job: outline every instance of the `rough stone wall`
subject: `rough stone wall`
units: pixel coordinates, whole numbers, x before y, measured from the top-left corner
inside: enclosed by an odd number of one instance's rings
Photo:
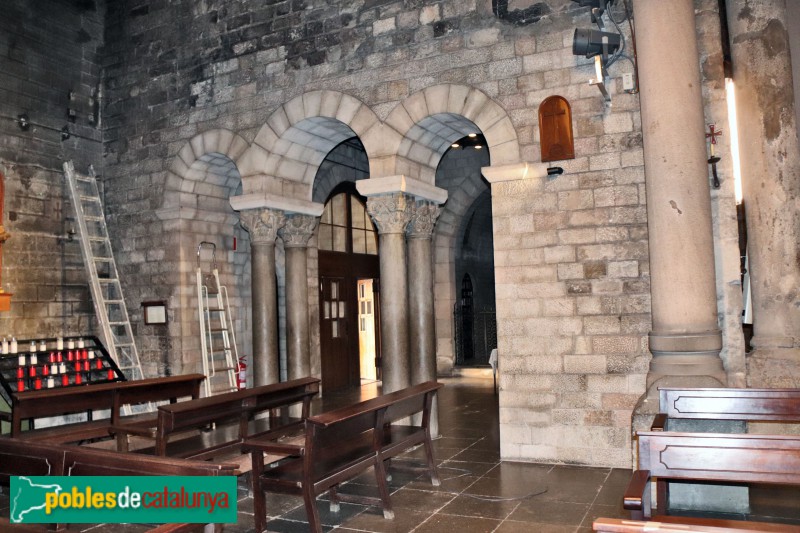
[[[719,325],[723,333],[723,348],[721,354],[730,386],[745,386],[745,371],[744,338],[742,331],[742,314],[743,304],[739,250],[739,238],[731,147],[731,135],[728,118],[722,45],[720,37],[720,25],[719,4],[716,0],[696,0],[696,21],[706,123],[715,124],[718,130],[723,129],[723,136],[719,137],[714,153],[722,160],[717,164],[720,187],[713,189],[711,171],[709,166],[709,185],[711,189],[712,213],[712,224],[714,236]]]
[[[0,21],[0,173],[4,174],[5,196],[2,224],[12,237],[3,245],[2,287],[13,294],[11,311],[0,313],[0,335],[21,338],[55,337],[61,335],[97,334],[86,274],[77,239],[68,240],[68,231],[76,226],[62,167],[63,162],[72,159],[78,172],[87,173],[90,163],[102,175],[102,149],[98,124],[98,89],[101,77],[97,51],[103,44],[103,26],[104,8],[93,1],[44,0],[35,2],[8,0],[3,3]],[[23,132],[14,120],[24,112],[33,125]],[[72,136],[62,142],[60,130],[67,125]],[[74,110],[74,122],[68,121],[68,109]]]

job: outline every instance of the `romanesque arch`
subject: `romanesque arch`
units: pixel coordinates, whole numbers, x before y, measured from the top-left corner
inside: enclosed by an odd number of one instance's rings
[[[398,104],[388,116],[381,132],[374,131],[363,140],[368,153],[376,153],[375,161],[382,160],[382,175],[402,174],[433,184],[435,177],[435,171],[442,156],[454,141],[478,129],[486,138],[493,165],[501,165],[518,162],[521,156],[515,128],[505,110],[480,90],[468,86],[455,84],[443,84],[430,87],[413,94]],[[379,132],[381,136],[380,140],[373,138]],[[373,168],[372,156],[370,162]]]
[[[274,111],[259,131],[254,141],[239,162],[243,183],[243,193],[267,192],[281,194],[286,197],[307,200],[311,198],[311,188],[320,165],[331,150],[341,142],[355,136],[362,138],[369,136],[370,131],[382,129],[380,120],[370,107],[352,96],[335,91],[322,90],[308,92],[294,98]]]
[[[236,253],[237,248],[247,250],[248,235],[238,223],[239,218],[230,205],[230,198],[241,193],[242,183],[237,161],[247,149],[248,143],[240,136],[228,130],[215,129],[198,134],[185,144],[174,158],[166,174],[162,206],[155,212],[168,231],[162,262],[164,272],[170,272],[172,293],[169,299],[179,304],[171,306],[174,310],[174,320],[170,325],[170,345],[176,348],[169,364],[174,371],[192,372],[200,370],[198,303],[195,274],[198,263],[197,246],[202,241],[214,243],[216,247],[216,259],[222,285],[227,285],[236,324],[237,344],[244,353],[248,353],[251,341],[246,334],[250,311],[249,300],[249,255]],[[206,270],[210,270],[210,257],[204,257]]]

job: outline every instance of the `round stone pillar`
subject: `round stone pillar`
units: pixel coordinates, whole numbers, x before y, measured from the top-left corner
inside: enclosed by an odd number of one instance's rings
[[[634,0],[644,152],[650,260],[652,309],[652,330],[649,337],[652,359],[647,381],[650,395],[654,394],[656,386],[670,383],[715,386],[726,385],[726,379],[719,353],[722,347],[721,334],[718,326],[710,198],[702,96],[693,0]]]
[[[787,15],[788,0],[762,0],[758,1],[728,0],[727,6],[737,107],[741,170],[747,229],[750,283],[753,309],[754,351],[748,357],[748,385],[754,387],[800,387],[800,268],[800,144],[798,134],[795,93],[799,88],[793,86],[788,30],[790,24],[798,24]]]
[[[441,211],[439,206],[429,201],[419,200],[411,205],[410,213],[411,217],[407,230],[408,262],[409,339],[410,349],[411,385],[435,380],[437,376],[433,281],[432,236],[435,223]],[[431,436],[438,436],[438,404],[435,397],[430,422]]]
[[[367,201],[367,210],[377,227],[379,234],[379,260],[381,291],[380,310],[382,373],[383,392],[388,393],[410,386],[408,342],[408,322],[409,310],[407,296],[406,250],[405,233],[409,218],[408,205],[409,199],[403,192],[388,195],[369,197]]]
[[[284,242],[286,278],[286,326],[287,348],[287,374],[289,380],[309,376],[311,372],[309,337],[307,247],[309,241],[315,229],[319,219],[309,215],[292,214],[286,216],[286,224],[277,232]]]
[[[282,212],[270,209],[255,209],[241,212],[240,217],[242,225],[250,234],[253,337],[253,380],[254,386],[276,383],[280,381],[280,359],[277,328],[278,318],[275,255],[275,243],[278,230],[285,220]]]

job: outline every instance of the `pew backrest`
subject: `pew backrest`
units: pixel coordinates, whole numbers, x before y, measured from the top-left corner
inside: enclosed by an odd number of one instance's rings
[[[156,455],[167,456],[167,445],[172,434],[193,429],[199,429],[215,424],[234,422],[238,423],[238,433],[232,436],[225,445],[239,444],[248,434],[248,422],[259,413],[302,402],[304,415],[308,415],[311,400],[319,389],[319,379],[309,377],[246,389],[174,404],[159,406],[156,435]]]
[[[623,506],[630,511],[633,519],[651,519],[653,507],[658,508],[659,513],[664,514],[667,507],[668,482],[673,481],[731,483],[748,483],[800,485],[800,437],[778,435],[661,432],[638,432],[638,469],[634,471],[623,498]],[[650,488],[650,480],[657,480],[656,503]]]
[[[754,389],[732,388],[659,388],[659,412],[651,428],[656,431],[667,429],[668,419],[734,420],[752,422],[771,422],[800,423],[800,389]]]

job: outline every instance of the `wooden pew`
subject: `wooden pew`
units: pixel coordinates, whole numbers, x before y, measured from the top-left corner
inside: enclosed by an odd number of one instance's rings
[[[712,533],[744,533],[756,531],[766,531],[786,533],[800,533],[800,526],[777,524],[757,523],[755,527],[767,527],[767,529],[754,529],[752,523],[738,524],[734,521],[726,520],[718,520],[719,525],[713,526],[698,524],[675,524],[662,522],[629,520],[605,518],[598,518],[593,523],[593,530],[600,533],[685,533],[689,532]]]
[[[123,405],[134,405],[143,403],[165,401],[175,402],[178,398],[187,397],[197,398],[205,376],[201,374],[190,374],[129,381],[113,382],[35,391],[24,391],[12,395],[12,415],[11,436],[54,443],[66,443],[108,437],[109,428],[122,420],[121,410]],[[89,412],[98,410],[109,410],[110,418],[62,425],[23,432],[21,428],[23,420],[77,413]]]
[[[280,429],[245,441],[243,449],[251,451],[255,526],[258,533],[266,528],[266,492],[276,492],[303,496],[311,531],[321,532],[321,525],[315,501],[318,495],[330,490],[332,512],[338,511],[340,501],[345,501],[382,506],[385,518],[394,518],[386,478],[386,466],[389,460],[419,444],[425,445],[427,467],[419,469],[428,473],[434,486],[440,484],[433,456],[429,425],[432,402],[437,390],[443,385],[433,382],[427,382],[372,399],[307,418],[301,437],[290,435]],[[336,490],[338,485],[362,473],[374,466],[379,498],[339,494]],[[265,468],[264,453],[286,457]],[[420,426],[405,425],[412,414],[422,413]]]
[[[669,430],[669,419],[679,419],[732,420],[754,422],[800,423],[800,389],[752,389],[730,388],[659,388],[659,411],[651,427],[652,432]]]
[[[631,518],[684,524],[721,525],[717,521],[664,515],[668,499],[668,482],[673,481],[728,483],[751,483],[793,485],[800,485],[800,438],[795,436],[770,435],[658,432],[639,432],[638,437],[638,465],[625,492],[623,503],[625,508],[631,511]],[[657,502],[652,502],[651,483],[655,479],[657,487]],[[734,522],[742,527],[762,527],[758,522]],[[660,512],[659,516],[652,516],[654,507]],[[761,531],[770,531],[770,529],[755,529]],[[773,523],[763,527],[773,527]]]
[[[214,464],[206,462],[128,454],[86,447],[76,446],[47,444],[11,438],[0,438],[0,484],[9,485],[10,476],[26,475],[83,476],[134,476],[149,475],[180,476],[216,476],[233,475],[236,465]],[[173,533],[195,531],[221,530],[218,524],[208,527],[202,524],[168,524],[157,527],[151,531],[159,533]],[[26,531],[25,527],[40,531],[44,530],[32,525],[3,528],[4,523],[0,520],[0,530]]]
[[[155,439],[154,448],[137,451],[158,455],[205,460],[241,453],[240,446],[245,437],[280,426],[300,425],[310,412],[310,403],[319,390],[319,379],[307,377],[280,383],[267,385],[159,407],[156,422],[145,426],[137,422],[115,426],[111,429],[118,435],[118,446],[121,442],[120,435],[135,435]],[[301,418],[292,420],[287,415],[288,406],[302,404]],[[265,413],[269,415],[269,419],[255,420],[256,416]]]

